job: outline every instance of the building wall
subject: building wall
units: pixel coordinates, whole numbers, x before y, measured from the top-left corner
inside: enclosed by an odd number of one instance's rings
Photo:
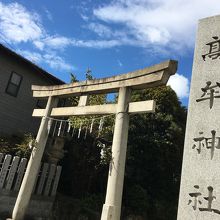
[[[36,108],[37,100],[32,97],[31,84],[39,85],[48,85],[57,84],[46,77],[43,77],[42,74],[39,74],[38,70],[31,67],[13,56],[6,54],[0,50],[0,135],[8,134],[29,133],[36,134],[39,126],[40,120],[32,117],[32,113],[34,108]],[[12,71],[13,71],[19,74],[23,77],[20,88],[16,97],[10,95],[5,92]]]

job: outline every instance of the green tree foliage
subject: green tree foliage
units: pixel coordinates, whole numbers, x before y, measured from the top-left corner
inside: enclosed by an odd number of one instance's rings
[[[70,73],[70,83],[78,82],[78,81],[75,74],[74,73]]]
[[[172,220],[176,219],[176,210],[178,202],[178,198],[180,178],[182,158],[182,154],[184,142],[185,125],[186,119],[186,109],[181,106],[175,93],[170,87],[162,87],[151,89],[147,89],[141,92],[133,92],[132,101],[149,100],[156,100],[156,112],[131,116],[130,121],[130,125],[128,145],[127,163],[126,168],[125,187],[124,205],[131,209],[131,212],[137,212],[137,209],[134,204],[135,202],[130,199],[129,196],[134,191],[138,189],[133,186],[137,185],[139,190],[147,193],[146,200],[148,208],[146,210],[145,202],[142,201],[142,214],[140,211],[139,213],[150,219],[165,220],[166,219]]]
[[[128,147],[123,200],[123,212],[125,216],[131,214],[141,216],[145,219],[160,220],[172,220],[176,219],[176,212],[178,197],[183,146],[186,116],[186,109],[182,107],[174,91],[169,87],[162,87],[133,92],[131,101],[156,100],[156,113],[137,114],[130,116],[130,121]],[[66,145],[67,154],[63,161],[63,175],[61,179],[60,191],[68,195],[71,195],[83,201],[89,201],[90,206],[88,208],[101,213],[102,206],[102,202],[97,202],[94,198],[103,198],[103,203],[106,190],[108,166],[101,163],[100,150],[98,146],[99,141],[111,147],[112,135],[112,125],[114,120],[112,117],[104,126],[106,130],[98,138],[96,132],[92,135],[88,135],[86,139],[76,137],[68,143]],[[101,104],[105,103],[105,96],[100,99],[93,95],[93,104]],[[83,207],[87,206],[86,202]]]
[[[68,101],[73,105],[71,106],[76,106],[78,104],[79,98],[77,97],[70,97]],[[78,81],[74,73],[70,73],[70,83],[73,83],[78,82]]]
[[[9,154],[28,158],[30,155],[31,151],[30,146],[31,148],[30,143],[34,141],[33,135],[29,134],[20,135],[22,134],[18,135],[14,135],[10,136],[0,137],[0,153]]]

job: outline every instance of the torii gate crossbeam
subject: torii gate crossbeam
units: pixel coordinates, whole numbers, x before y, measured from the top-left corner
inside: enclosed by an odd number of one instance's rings
[[[43,97],[48,98],[46,109],[34,109],[33,116],[38,117],[42,117],[41,124],[36,139],[36,144],[33,149],[23,181],[20,189],[12,215],[12,220],[23,220],[27,208],[29,203],[40,165],[46,143],[48,136],[47,126],[48,122],[48,117],[55,116],[88,115],[116,113],[116,115],[112,149],[113,167],[109,171],[108,181],[105,204],[103,206],[101,220],[119,220],[120,218],[121,206],[123,187],[126,156],[129,121],[129,113],[155,112],[155,101],[149,101],[130,103],[130,96],[132,90],[154,87],[166,84],[170,76],[176,73],[177,67],[177,61],[170,60],[151,67],[113,77],[95,80],[90,80],[82,82],[62,85],[58,86],[32,86],[33,94],[34,97]],[[107,93],[109,92],[119,92],[118,102],[117,104],[93,106],[87,106],[88,95]],[[80,96],[78,107],[68,107],[56,108],[58,98],[69,96]]]

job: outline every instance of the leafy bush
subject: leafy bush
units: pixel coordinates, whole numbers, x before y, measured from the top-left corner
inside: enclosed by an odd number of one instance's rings
[[[29,157],[31,152],[31,150],[30,145],[29,147],[30,142],[34,140],[33,136],[30,134],[24,134],[22,135],[15,135],[4,137],[0,137],[0,151],[1,153],[14,155],[22,157]]]

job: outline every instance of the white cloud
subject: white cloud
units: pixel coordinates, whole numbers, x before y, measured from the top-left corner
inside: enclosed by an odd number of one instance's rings
[[[91,23],[88,25],[88,29],[89,29],[96,33],[101,37],[105,37],[107,38],[112,37],[113,34],[110,28],[104,25],[97,23]]]
[[[25,50],[17,50],[17,53],[21,54],[23,56],[34,63],[44,63],[49,65],[50,67],[55,69],[67,71],[73,70],[77,69],[74,66],[68,63],[61,57],[55,53],[53,52],[48,52],[45,54],[43,54],[36,52]]]
[[[176,92],[179,98],[187,98],[189,95],[189,80],[184,76],[177,73],[175,75],[171,76],[167,84],[168,85],[170,85],[172,89]]]
[[[94,14],[98,19],[109,23],[113,23],[120,24],[109,27],[106,23],[104,25],[98,22],[88,23],[87,28],[95,33],[99,36],[99,39],[95,39],[85,40],[70,38],[60,35],[51,35],[45,31],[38,14],[29,11],[21,5],[17,3],[6,4],[0,3],[0,35],[10,43],[31,42],[38,50],[56,50],[64,49],[68,46],[98,48],[110,48],[123,45],[137,46],[141,47],[152,48],[156,46],[166,46],[166,50],[170,49],[168,45],[172,41],[172,47],[181,48],[180,44],[188,45],[193,36],[191,26],[195,26],[196,20],[194,19],[199,10],[193,11],[192,19],[189,19],[189,12],[186,12],[190,6],[195,5],[187,0],[183,1],[187,4],[181,4],[180,0],[171,0],[167,1],[163,0],[158,0],[154,1],[150,0],[113,0],[111,3],[95,9]],[[44,9],[49,19],[52,19],[48,10]],[[198,0],[194,0],[194,2],[198,2]],[[203,2],[201,5],[205,5]],[[178,8],[182,10],[177,10]]]
[[[36,47],[37,48],[40,50],[43,50],[45,46],[44,42],[43,42],[40,40],[36,40],[34,41],[33,42],[33,43]]]
[[[39,16],[35,13],[31,13],[26,10],[23,6],[17,3],[13,3],[6,5],[0,2],[0,30],[1,34],[8,42],[12,42],[14,43],[31,41],[39,38],[43,35],[44,31],[40,23]]]
[[[43,57],[46,63],[52,68],[60,70],[64,70],[68,71],[76,69],[71,65],[69,64],[61,57],[56,55],[56,54],[50,53],[52,54],[47,54],[43,55]]]
[[[84,21],[88,21],[89,19],[89,17],[83,14],[80,14],[81,17]]]
[[[51,36],[47,37],[40,42],[44,43],[47,46],[54,49],[62,49],[71,44],[71,39],[63,36]]]
[[[44,8],[44,10],[48,19],[51,21],[53,21],[53,17],[51,13],[48,9]]]
[[[131,37],[132,33],[128,33],[127,29],[126,28],[122,28],[119,30],[114,29],[109,27],[109,26],[98,23],[96,23],[92,22],[87,25],[86,28],[92,31],[98,35],[101,39],[97,40],[88,40],[88,43],[93,42],[94,47],[97,48],[109,48],[109,45],[113,45],[111,47],[123,45],[142,46],[140,44],[140,41]],[[156,33],[153,33],[153,29],[152,31],[152,35],[156,35]],[[104,45],[100,47],[95,45]],[[118,42],[113,44],[112,43],[112,42]],[[139,36],[140,38],[142,37],[140,36]]]
[[[38,63],[43,61],[43,58],[41,54],[36,52],[24,50],[17,50],[17,54],[18,53],[25,57],[29,60],[33,62],[34,63]]]
[[[39,15],[32,11],[29,11],[20,4],[16,3],[5,4],[0,1],[0,36],[11,43],[30,42],[39,50],[58,50],[66,48],[68,46],[99,48],[109,48],[124,45],[136,46],[153,50],[157,47],[162,47],[161,51],[169,51],[183,49],[194,46],[194,36],[198,19],[204,17],[218,14],[220,10],[220,0],[212,0],[211,4],[209,0],[121,0],[113,0],[106,4],[104,3],[94,9],[93,14],[97,20],[92,22],[87,25],[88,30],[92,31],[97,34],[98,38],[86,40],[70,38],[60,35],[52,35],[46,32],[43,26]],[[84,7],[86,2],[82,2],[84,14],[80,16],[86,16],[85,20],[88,22],[90,13],[88,13],[89,8]],[[53,20],[51,13],[45,8],[44,10],[49,20]],[[210,7],[210,4],[214,5],[216,7]],[[115,24],[110,26],[109,24]]]
[[[73,39],[62,36],[53,36],[45,35],[45,36],[41,38],[34,41],[33,42],[33,43],[37,49],[41,50],[48,49],[57,50],[64,49],[68,46],[72,44],[72,40]]]
[[[108,23],[120,24],[120,28],[123,26],[127,28],[127,32],[131,34],[132,38],[136,39],[139,44],[143,46],[147,44],[155,45],[156,44],[171,46],[169,49],[179,49],[185,47],[192,47],[194,44],[194,39],[196,27],[198,19],[212,15],[219,14],[220,8],[220,1],[218,0],[197,0],[124,0],[112,0],[109,4],[99,7],[94,10],[94,15],[99,19]]]
[[[118,40],[85,40],[87,41],[80,40],[76,40],[72,39],[71,44],[72,45],[78,47],[84,47],[100,49],[106,48],[110,48],[122,45],[122,43]]]

